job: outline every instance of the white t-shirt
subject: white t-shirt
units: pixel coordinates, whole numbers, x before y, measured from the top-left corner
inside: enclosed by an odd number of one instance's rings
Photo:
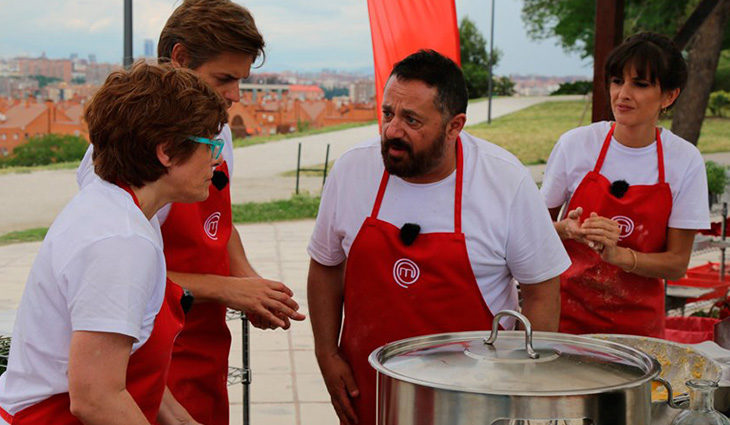
[[[685,229],[709,229],[709,214],[707,182],[704,162],[698,150],[695,146],[666,129],[662,129],[660,135],[663,149],[665,180],[669,185],[672,193],[672,209],[668,224],[670,228]],[[556,144],[548,160],[541,190],[548,208],[559,207],[568,202],[585,175],[594,168],[603,143],[612,123],[604,121],[573,129],[562,135]],[[624,180],[631,185],[652,185],[658,182],[658,167],[656,142],[642,148],[630,148],[620,143],[613,137],[600,172],[610,181]]]
[[[555,231],[536,186],[527,170],[512,154],[497,146],[461,132],[464,157],[462,224],[468,256],[481,293],[492,312],[518,308],[517,290],[512,278],[524,284],[538,283],[557,276],[569,267],[570,261]],[[349,150],[337,160],[325,185],[313,234],[308,247],[308,254],[321,265],[334,266],[344,261],[365,218],[370,215],[384,168],[380,150],[380,139],[376,138]],[[422,233],[454,232],[454,198],[455,172],[443,180],[427,184],[413,184],[394,176],[390,176],[378,218],[399,227],[408,222],[419,223]]]
[[[80,190],[91,182],[100,178],[94,173],[93,156],[93,144],[90,144],[77,170],[77,183]],[[230,180],[233,176],[233,150],[232,133],[228,124],[225,124],[222,129],[218,137],[223,139],[225,143],[221,154],[224,160],[227,164]],[[170,203],[160,209],[156,214],[161,225],[165,222],[170,210]]]
[[[0,406],[12,415],[53,395],[68,392],[68,358],[72,331],[111,332],[130,336],[135,339],[133,352],[147,341],[164,297],[166,269],[159,224],[156,218],[148,220],[123,189],[97,178],[76,195],[57,217],[48,232],[31,269],[16,316],[7,371],[0,378]]]

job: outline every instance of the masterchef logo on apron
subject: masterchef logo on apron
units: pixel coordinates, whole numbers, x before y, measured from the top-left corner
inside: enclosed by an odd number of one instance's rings
[[[393,268],[393,276],[397,284],[403,288],[407,288],[416,282],[420,276],[420,270],[416,263],[409,259],[403,258],[396,261]]]
[[[619,224],[620,230],[619,240],[622,240],[631,235],[634,229],[634,222],[629,217],[617,215],[611,218],[611,220],[615,221]]]
[[[204,224],[204,230],[207,236],[213,240],[217,240],[218,227],[219,221],[221,217],[221,212],[214,212],[207,218]]]

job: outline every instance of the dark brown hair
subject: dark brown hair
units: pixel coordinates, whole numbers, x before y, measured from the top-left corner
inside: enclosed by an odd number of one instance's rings
[[[183,65],[189,68],[194,69],[225,52],[244,53],[256,58],[264,55],[264,40],[257,28],[252,15],[247,9],[229,0],[185,0],[172,14],[162,30],[158,44],[158,58],[160,62],[166,62],[170,60],[174,45],[180,43],[184,46],[190,62]]]
[[[631,36],[613,50],[606,59],[605,68],[605,84],[607,92],[613,77],[623,78],[624,69],[628,66],[633,66],[639,77],[659,86],[663,92],[684,88],[687,80],[687,66],[681,52],[669,38],[663,35],[649,32],[643,32]]]
[[[459,113],[466,113],[468,98],[467,89],[463,73],[457,64],[447,57],[434,50],[419,50],[395,64],[389,78],[393,76],[403,81],[418,80],[429,86],[437,88],[437,95],[434,100],[436,108],[442,113],[446,122]]]
[[[167,168],[159,161],[156,152],[158,145],[166,144],[165,152],[176,164],[188,160],[200,144],[188,140],[189,136],[214,137],[227,120],[226,104],[223,98],[212,89],[190,70],[175,68],[170,65],[152,65],[139,61],[129,70],[116,71],[110,74],[103,85],[92,98],[86,107],[84,117],[89,129],[89,137],[94,146],[93,157],[96,174],[106,181],[139,186],[155,181],[167,172]]]

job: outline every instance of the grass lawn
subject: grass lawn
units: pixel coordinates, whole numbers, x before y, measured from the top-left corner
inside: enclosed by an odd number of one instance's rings
[[[45,170],[73,169],[79,168],[80,161],[74,161],[51,164],[46,165],[30,166],[20,166],[0,167],[0,175],[7,174],[17,173],[18,174],[25,174],[38,171]]]
[[[43,240],[49,228],[33,228],[33,229],[11,232],[1,235],[0,236],[0,245],[4,245],[14,243],[30,242],[39,241]]]
[[[546,102],[494,119],[491,124],[482,123],[466,128],[470,133],[505,148],[514,154],[525,164],[537,164],[546,162],[555,143],[562,133],[577,126],[590,124],[591,115],[590,104],[586,101],[573,101]],[[730,118],[713,118],[707,117],[704,121],[698,144],[699,149],[703,153],[730,151]],[[662,120],[659,125],[671,129],[671,120]]]
[[[325,133],[376,124],[377,120],[359,123],[347,123],[302,131],[285,134],[278,134],[267,136],[255,136],[242,139],[240,138],[234,139],[234,147],[244,147],[269,142],[292,138]]]
[[[307,194],[293,195],[290,199],[265,202],[252,202],[241,204],[232,204],[233,223],[250,223],[263,222],[282,221],[300,219],[315,218],[319,207],[320,197]]]

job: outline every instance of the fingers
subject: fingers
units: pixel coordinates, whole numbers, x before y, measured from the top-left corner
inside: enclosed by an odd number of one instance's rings
[[[350,399],[359,396],[359,391],[351,372],[350,367],[346,365],[342,374],[337,397],[333,397],[333,404],[335,404],[335,410],[341,412],[346,419],[346,423],[357,424],[358,420]],[[342,420],[342,415],[338,414]]]
[[[576,220],[580,218],[583,212],[583,211],[582,207],[577,207],[576,209],[569,211],[566,217],[570,219]]]

